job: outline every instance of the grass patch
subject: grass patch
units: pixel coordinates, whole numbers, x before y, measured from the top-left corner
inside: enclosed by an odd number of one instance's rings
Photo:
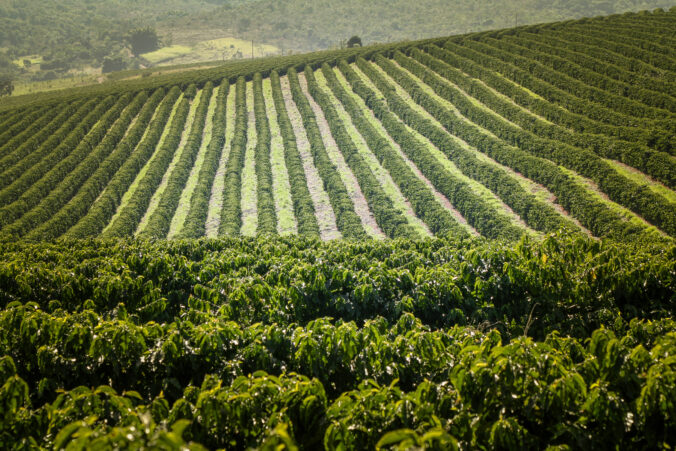
[[[153,64],[156,64],[168,61],[190,53],[194,50],[191,47],[182,45],[173,45],[161,48],[152,52],[145,53],[141,55],[144,59]]]
[[[272,95],[272,86],[269,78],[263,79],[263,94],[265,102],[271,137],[271,160],[273,187],[273,194],[275,202],[277,217],[277,230],[280,235],[284,235],[297,234],[297,224],[294,212],[289,179],[286,167],[283,141],[278,123]]]
[[[625,220],[646,230],[652,236],[662,238],[667,235],[628,209],[608,199],[606,195],[598,188],[594,182],[566,168],[559,166],[560,170],[572,178],[576,182],[581,185],[586,189],[588,195],[596,201],[604,203],[610,210],[619,215]]]
[[[669,202],[676,203],[676,193],[661,183],[651,179],[651,178],[638,170],[617,161],[609,159],[605,159],[603,160],[621,175],[629,179],[642,186],[645,186],[655,193],[667,199]]]
[[[200,41],[191,46],[185,45],[175,45],[164,47],[152,52],[146,53],[141,56],[153,65],[164,65],[187,64],[208,61],[220,61],[252,58],[252,41],[230,37],[222,38]],[[276,46],[254,42],[253,49],[253,57],[256,58],[277,55],[281,52]]]
[[[183,190],[175,213],[171,223],[167,238],[171,239],[183,229],[183,226],[190,209],[192,196],[198,181],[200,171],[204,161],[207,147],[212,135],[214,113],[216,106],[216,99],[220,86],[213,89],[212,94],[207,112],[207,117],[202,137],[201,145],[196,158],[195,163],[191,169],[190,175]]]
[[[224,146],[216,175],[213,182],[205,231],[206,237],[215,238],[218,236],[218,231],[223,200],[223,193],[225,182],[224,175],[234,131],[236,112],[236,90],[232,85],[229,91],[226,106],[226,125]]]
[[[246,87],[246,97],[248,121],[247,130],[247,143],[245,155],[245,160],[242,175],[241,207],[242,213],[242,225],[240,233],[244,236],[255,236],[258,224],[257,203],[257,180],[255,170],[255,148],[257,140],[257,134],[255,126],[254,104],[253,93],[253,82],[249,81]]]
[[[122,211],[133,197],[140,182],[144,177],[156,156],[157,152],[162,146],[171,128],[169,125],[173,122],[177,109],[183,98],[183,94],[181,94],[173,106],[172,110],[153,154],[139,172],[133,182],[123,196],[115,213],[101,233],[104,234],[114,222]]]
[[[161,183],[152,197],[147,210],[140,222],[135,233],[135,235],[144,230],[150,217],[159,204],[163,193],[168,183],[171,174],[185,148],[185,143],[193,123],[197,107],[203,91],[200,89],[190,105],[190,109],[179,145],[169,166],[165,174],[164,175]]]

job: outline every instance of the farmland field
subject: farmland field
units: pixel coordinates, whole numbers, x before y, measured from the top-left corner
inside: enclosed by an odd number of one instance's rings
[[[308,449],[398,448],[472,449],[665,448],[676,446],[676,323],[676,11],[672,9],[554,23],[426,40],[252,60],[96,86],[14,98],[0,106],[0,400],[4,408],[0,448],[149,448]]]

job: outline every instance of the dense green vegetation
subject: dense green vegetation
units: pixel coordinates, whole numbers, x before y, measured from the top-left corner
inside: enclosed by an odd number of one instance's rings
[[[56,244],[3,244],[0,268],[0,342],[3,414],[0,441],[6,446],[176,446],[183,441],[234,449],[278,446],[329,449],[420,444],[438,449],[481,447],[535,449],[565,445],[588,447],[673,446],[676,332],[673,320],[676,249],[627,247],[562,236],[508,246],[474,240],[331,242],[298,239],[138,242],[69,241]]]
[[[413,4],[404,0],[350,1],[266,0],[107,0],[103,2],[76,0],[45,1],[41,0],[7,0],[0,5],[0,74],[9,73],[22,80],[47,81],[73,75],[73,71],[87,76],[138,67],[149,62],[136,55],[143,43],[134,38],[149,27],[159,36],[159,46],[189,45],[215,38],[234,37],[273,45],[282,50],[298,52],[346,46],[349,36],[358,35],[364,43],[399,41],[590,16],[673,7],[672,0],[632,0],[592,1],[572,0],[548,2],[537,0],[508,0],[499,5],[489,2],[426,0]]]
[[[660,10],[423,40],[251,60],[54,93],[11,98],[0,107],[0,448],[5,449],[560,449],[673,449],[676,426],[676,73],[676,12]]]

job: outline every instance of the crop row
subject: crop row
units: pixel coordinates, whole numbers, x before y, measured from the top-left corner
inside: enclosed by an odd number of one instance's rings
[[[311,70],[308,66],[304,71],[308,86],[308,91],[321,107],[331,129],[332,135],[336,141],[346,162],[355,176],[380,229],[390,238],[403,237],[414,237],[418,234],[412,229],[403,213],[397,209],[372,172],[342,123],[328,97],[319,87]],[[370,128],[366,130],[362,124],[352,119],[356,127],[365,139],[371,150],[380,162],[384,152],[382,148],[389,145]],[[335,79],[331,79],[332,72],[330,68],[323,71],[329,86],[333,91]],[[403,163],[393,149],[389,149],[389,155],[397,161],[392,166]],[[352,105],[344,105],[353,119],[353,113],[349,109]],[[389,172],[396,184],[397,180],[396,175]],[[366,121],[362,116],[359,120]],[[373,145],[378,140],[378,146]],[[433,204],[430,209],[434,210]],[[341,97],[336,97],[342,101]]]
[[[636,58],[636,52],[625,54],[616,52],[604,47],[604,42],[589,35],[584,39],[580,39],[580,35],[568,33],[562,29],[558,30],[552,29],[542,29],[540,30],[533,30],[534,33],[542,34],[563,42],[569,48],[575,49],[598,59],[603,62],[607,61],[612,63],[629,71],[651,79],[657,79],[662,81],[671,85],[676,81],[676,75],[658,68]]]
[[[0,205],[3,205],[0,217],[0,230],[18,219],[37,204],[101,142],[112,125],[132,99],[130,95],[121,96],[116,102],[109,98],[100,103],[82,122],[75,131],[69,134],[64,141],[60,142],[51,154],[51,159],[44,159],[25,173],[13,183],[0,192]]]
[[[402,121],[427,138],[439,149],[466,175],[478,181],[494,193],[510,207],[533,229],[545,232],[551,232],[564,227],[571,229],[576,228],[571,222],[567,221],[550,206],[538,200],[531,194],[526,192],[524,188],[511,176],[507,172],[477,158],[472,151],[467,150],[455,143],[444,129],[436,125],[416,111],[392,89],[386,89],[383,93],[389,107]]]
[[[184,131],[190,108],[190,101],[184,94],[178,102],[172,121],[167,125],[168,131],[162,143],[148,164],[147,170],[139,181],[132,197],[127,204],[122,207],[109,226],[102,233],[102,237],[117,237],[134,235],[142,218],[147,210],[153,195],[159,186],[178,148]]]
[[[14,135],[12,131],[15,127],[19,128],[18,124],[24,120],[25,120],[28,115],[38,113],[44,114],[48,109],[48,107],[42,106],[28,106],[30,107],[10,109],[4,111],[0,113],[0,130],[4,130],[0,134],[0,149],[4,143]],[[35,117],[40,117],[36,115]]]
[[[452,174],[427,150],[422,142],[410,133],[405,124],[392,110],[404,111],[408,105],[397,96],[393,87],[377,73],[373,69],[366,61],[360,59],[357,63],[362,72],[367,76],[386,100],[385,102],[378,101],[379,95],[364,84],[356,84],[359,79],[349,66],[344,62],[339,66],[357,92],[381,121],[388,132],[411,160],[421,171],[477,231],[486,237],[516,240],[526,231],[514,224],[496,208],[488,204],[485,199],[473,192],[471,187],[467,182]]]
[[[36,108],[29,114],[17,113],[19,120],[4,130],[0,135],[0,157],[3,157],[13,150],[18,143],[38,130],[59,112],[59,108]],[[65,102],[63,108],[68,104]]]
[[[659,151],[667,152],[672,148],[668,134],[649,127],[636,127],[635,121],[627,121],[625,117],[609,110],[596,114],[597,110],[595,106],[580,99],[575,99],[563,91],[537,79],[527,72],[514,65],[505,63],[497,58],[489,55],[483,54],[468,47],[455,44],[449,41],[445,45],[443,49],[436,46],[429,46],[428,50],[434,56],[480,79],[490,86],[511,98],[520,105],[526,107],[549,120],[576,131],[584,133],[598,133],[649,146]],[[534,92],[543,98],[531,95],[521,87]],[[607,114],[611,119],[610,123],[604,123],[603,118]],[[561,108],[551,100],[563,104],[566,108]]]
[[[503,165],[507,166],[540,184],[556,195],[559,203],[586,228],[596,236],[603,236],[611,234],[622,240],[633,239],[645,232],[644,228],[631,225],[618,215],[608,209],[606,205],[590,198],[586,189],[576,183],[560,170],[557,165],[544,158],[538,157],[516,147],[508,145],[501,140],[483,132],[474,125],[467,123],[456,116],[418,89],[413,99],[427,110],[441,123],[448,132],[458,137]],[[418,85],[400,70],[391,75],[401,86],[407,85],[412,92]],[[368,71],[368,65],[363,63],[363,67]]]
[[[196,159],[202,142],[203,132],[206,122],[209,105],[212,96],[213,84],[209,81],[202,91],[195,113],[191,128],[176,164],[170,174],[165,188],[161,195],[159,203],[150,216],[145,228],[140,232],[140,236],[145,237],[165,238],[168,234],[172,219],[177,208],[184,188]]]
[[[97,98],[88,102],[77,102],[64,108],[62,112],[54,118],[53,122],[60,125],[52,127],[48,126],[26,140],[11,153],[5,156],[0,162],[0,190],[10,185],[24,173],[47,156],[50,156],[50,160],[54,165],[54,158],[51,154],[55,147],[74,129],[81,124],[84,117],[93,110],[98,103]]]
[[[199,172],[198,179],[190,200],[190,208],[179,236],[183,238],[197,238],[205,235],[209,205],[213,184],[225,144],[226,122],[226,105],[230,86],[228,82],[224,80],[219,87],[212,121],[212,129],[211,138],[208,144],[202,165]]]
[[[270,76],[274,104],[278,122],[283,141],[286,168],[288,174],[295,217],[296,217],[298,234],[302,236],[319,237],[319,229],[312,200],[309,191],[301,157],[297,147],[296,138],[285,105],[278,72],[272,72]]]
[[[256,124],[257,137],[255,151],[255,163],[257,195],[257,211],[258,215],[257,234],[277,234],[277,221],[275,203],[273,192],[271,157],[271,133],[264,99],[261,73],[254,74],[253,85],[254,109]]]
[[[623,35],[614,31],[585,26],[571,27],[572,32],[587,36],[598,37],[610,43],[616,43],[611,49],[616,49],[618,45],[622,45],[627,49],[632,50],[635,56],[655,66],[672,72],[676,71],[676,59],[671,56],[670,49],[655,43],[655,39],[648,41],[643,40],[631,32],[632,36]]]
[[[353,202],[348,193],[344,183],[326,150],[313,110],[302,89],[296,71],[291,68],[287,74],[293,99],[299,110],[304,124],[313,158],[314,164],[318,171],[329,197],[331,205],[336,217],[336,224],[344,238],[363,238],[367,236],[362,223],[355,211]]]
[[[611,86],[598,86],[599,76],[580,71],[572,75],[565,68],[570,68],[568,61],[562,66],[553,67],[555,62],[561,64],[561,60],[557,60],[555,56],[530,49],[523,49],[506,39],[483,38],[480,43],[489,45],[483,48],[487,50],[490,45],[491,53],[499,50],[501,59],[517,65],[540,79],[568,92],[581,99],[586,99],[627,116],[666,121],[673,120],[673,113],[663,109],[652,107],[634,99],[630,96],[631,90],[625,89],[625,94],[621,95],[614,93]]]
[[[672,236],[676,236],[676,206],[670,204],[667,200],[621,175],[595,154],[589,151],[568,145],[567,143],[539,137],[509,122],[500,116],[496,117],[487,113],[475,105],[455,87],[442,81],[439,76],[417,62],[398,53],[394,58],[432,88],[436,94],[450,101],[462,114],[475,123],[480,125],[511,145],[522,148],[539,157],[546,158],[589,178],[598,184],[599,188],[613,200],[625,206]],[[379,61],[394,71],[392,64],[380,57]],[[416,85],[409,81],[409,86]]]
[[[244,166],[247,138],[248,118],[246,96],[246,82],[243,76],[236,81],[236,112],[234,134],[232,139],[230,152],[226,166],[222,208],[219,229],[219,235],[239,235],[242,224],[241,191],[242,173]]]
[[[4,228],[3,232],[11,235],[24,236],[30,231],[42,225],[51,218],[76,195],[80,188],[110,156],[115,151],[117,146],[124,137],[131,123],[137,116],[148,99],[148,95],[143,91],[132,100],[95,148],[91,149],[72,171],[62,174],[58,182],[52,185],[48,193],[36,201],[37,205],[12,224]],[[66,230],[60,230],[61,234]]]
[[[115,213],[124,195],[142,168],[152,156],[155,151],[174,105],[181,93],[179,88],[173,87],[162,101],[147,128],[145,135],[132,154],[123,164],[85,215],[71,228],[67,231],[66,236],[73,238],[81,238],[100,235]],[[161,88],[158,92],[162,92]]]
[[[14,179],[5,180],[4,173],[18,162],[24,163],[25,157],[29,156],[33,157],[34,151],[41,146],[44,141],[58,130],[63,127],[73,128],[77,122],[72,121],[73,114],[86,103],[81,101],[66,105],[61,108],[55,108],[49,113],[43,116],[24,133],[20,134],[13,140],[6,144],[3,149],[3,153],[7,152],[0,160],[0,175],[2,175],[2,180],[0,187],[4,187]]]
[[[452,234],[462,236],[467,233],[445,207],[437,201],[431,188],[414,172],[400,152],[404,154],[426,179],[430,179],[428,168],[420,165],[420,158],[427,159],[426,151],[408,135],[406,130],[398,128],[398,124],[390,122],[391,118],[385,111],[373,110],[374,119],[381,122],[384,131],[380,131],[367,119],[363,110],[351,96],[356,95],[362,97],[363,91],[348,92],[338,81],[334,73],[328,66],[324,66],[323,71],[330,89],[346,110],[353,122],[380,163],[388,172],[390,176],[408,202],[417,216],[424,222],[433,234]],[[401,231],[398,236],[411,236],[416,231],[407,224],[406,218],[401,218]],[[431,185],[452,203],[454,199],[438,185],[439,180],[430,180]],[[391,143],[387,138],[383,133],[388,133],[392,139]],[[366,107],[370,107],[368,100],[363,97]],[[353,83],[353,79],[346,75],[348,82]],[[411,153],[421,152],[421,155],[411,156]],[[414,146],[410,150],[404,146]],[[380,212],[375,211],[376,219]],[[383,231],[388,230],[381,225]],[[443,174],[444,178],[450,174]],[[449,179],[442,183],[449,183]],[[341,62],[341,66],[347,63]]]
[[[87,213],[94,202],[101,199],[102,191],[110,186],[111,180],[119,174],[124,175],[124,172],[117,172],[130,161],[134,161],[139,155],[150,154],[149,150],[138,146],[144,136],[159,104],[165,96],[166,92],[162,89],[157,89],[148,99],[122,138],[117,142],[110,140],[102,142],[102,146],[110,146],[112,150],[65,206],[26,235],[26,239],[52,239],[60,236],[65,233],[79,221]],[[112,135],[110,134],[106,136],[106,140]],[[115,133],[114,129],[111,133]]]
[[[449,40],[444,47],[498,73],[517,84],[526,88],[550,102],[550,109],[554,106],[560,106],[581,117],[605,124],[604,133],[611,133],[626,140],[641,142],[662,151],[670,151],[670,145],[665,133],[660,127],[665,124],[644,120],[640,121],[610,109],[572,95],[566,91],[534,77],[529,71],[521,69],[518,65],[501,59],[502,52],[484,45],[476,41],[471,41],[473,45],[459,45]],[[572,120],[568,120],[572,127],[576,128]],[[522,62],[528,67],[528,61]],[[640,123],[641,127],[635,127]]]
[[[576,46],[583,44],[593,48],[590,53],[603,60],[609,59],[627,69],[654,78],[660,78],[672,84],[676,81],[676,75],[672,72],[656,66],[650,61],[643,59],[636,49],[616,42],[603,39],[587,34],[580,34],[564,29],[547,29],[542,31],[558,39],[562,39],[572,43]]]
[[[590,120],[582,116],[570,113],[543,100],[530,95],[520,87],[509,82],[490,70],[483,67],[466,58],[431,45],[425,54],[411,49],[410,55],[446,78],[495,111],[501,112],[512,121],[541,136],[548,137],[590,150],[605,158],[615,159],[640,170],[670,187],[676,187],[676,163],[671,156],[664,152],[657,151],[635,142],[630,142],[612,137],[612,131],[603,126],[599,127]],[[551,126],[527,114],[492,93],[483,84],[491,87],[523,107],[551,122]],[[483,83],[472,80],[464,74],[479,78]]]
[[[552,67],[564,70],[571,76],[584,79],[602,89],[610,89],[616,94],[628,96],[654,107],[667,109],[673,113],[676,109],[675,101],[673,97],[676,92],[676,86],[648,77],[642,76],[607,62],[602,62],[583,53],[572,51],[565,47],[557,47],[554,42],[548,42],[539,35],[527,35],[522,33],[515,37],[508,36],[503,38],[535,53],[528,54],[538,56],[538,60],[547,64],[551,61]],[[544,52],[551,58],[549,62],[543,58]]]
[[[56,179],[50,177],[50,173],[57,171],[64,173],[72,169],[85,154],[83,144],[86,140],[91,149],[101,140],[107,131],[106,127],[110,126],[115,119],[114,113],[107,112],[112,106],[119,113],[130,99],[126,97],[119,99],[117,103],[110,97],[102,100],[92,99],[87,105],[94,108],[80,120],[77,127],[68,133],[52,135],[42,146],[38,153],[47,155],[29,168],[25,168],[21,165],[12,168],[5,174],[9,180],[13,177],[17,177],[9,185],[0,190],[0,205],[7,206],[22,198],[27,199],[25,192],[37,185],[44,183],[43,176],[52,181]],[[30,208],[38,198],[32,198],[24,208]],[[23,214],[27,210],[23,209],[19,214]],[[6,223],[0,222],[0,228]]]

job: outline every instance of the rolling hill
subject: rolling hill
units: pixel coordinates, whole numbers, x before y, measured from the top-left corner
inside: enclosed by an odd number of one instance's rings
[[[8,99],[0,107],[0,403],[6,407],[0,427],[0,447],[88,448],[235,449],[479,449],[665,448],[674,447],[676,375],[676,245],[676,11],[655,10],[405,42],[244,61]]]
[[[191,237],[228,235],[293,234],[330,238],[400,237],[417,238],[434,235],[461,234],[516,240],[524,233],[536,236],[565,228],[578,233],[624,240],[669,240],[676,235],[676,93],[674,89],[673,13],[622,16],[534,26],[425,41],[267,59],[83,90],[64,95],[26,97],[27,104],[3,111],[0,141],[0,234],[32,239],[101,236]]]

